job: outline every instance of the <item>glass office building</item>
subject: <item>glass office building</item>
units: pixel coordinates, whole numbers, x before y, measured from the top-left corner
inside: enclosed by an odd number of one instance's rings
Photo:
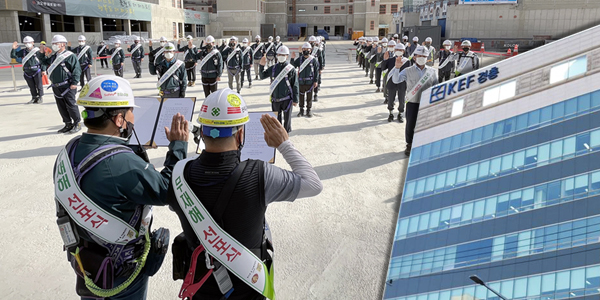
[[[600,299],[600,26],[581,32],[436,86],[423,93],[416,132],[407,172],[387,277],[384,299],[418,300],[500,299],[483,286],[475,284],[468,276],[475,274],[508,299]]]

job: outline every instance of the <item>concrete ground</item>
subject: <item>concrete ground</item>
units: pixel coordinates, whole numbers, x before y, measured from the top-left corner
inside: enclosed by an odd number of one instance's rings
[[[299,108],[294,108],[293,129],[290,139],[315,168],[324,184],[324,191],[316,197],[271,205],[267,212],[275,243],[275,286],[278,299],[381,299],[387,270],[407,160],[402,152],[404,148],[404,124],[386,122],[388,113],[381,93],[374,93],[375,87],[348,55],[351,41],[332,41],[327,44],[327,58],[319,100],[313,107],[315,118],[295,117]],[[57,154],[72,136],[55,133],[63,126],[53,98],[48,89],[43,105],[23,105],[31,98],[20,71],[16,70],[18,92],[12,92],[12,78],[9,70],[0,70],[0,183],[0,249],[0,299],[77,299],[75,292],[75,276],[66,259],[56,221],[53,197],[52,167]],[[150,281],[148,299],[176,299],[182,282],[171,280],[172,258],[170,249],[162,269]],[[242,89],[242,95],[251,111],[269,111],[268,80],[255,82],[252,89]],[[132,84],[136,96],[156,96],[156,78],[144,70],[143,79],[133,79],[131,63],[127,60],[125,76]],[[169,227],[172,238],[182,230],[176,215],[164,207],[156,207],[154,227]],[[158,168],[162,166],[167,148],[148,151],[153,164]],[[187,95],[204,99],[201,84],[188,89]],[[290,169],[279,154],[276,166]],[[196,146],[190,137],[188,152],[192,156]],[[97,74],[113,74],[98,65]],[[285,43],[292,48],[297,48],[301,43]],[[226,75],[219,88],[226,87]],[[196,105],[196,116],[201,105]]]

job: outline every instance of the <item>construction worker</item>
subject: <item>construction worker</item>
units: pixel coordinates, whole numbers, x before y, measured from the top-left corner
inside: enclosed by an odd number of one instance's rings
[[[63,128],[58,130],[58,133],[75,133],[81,130],[81,120],[79,111],[76,105],[75,95],[77,87],[81,74],[81,68],[76,55],[72,52],[66,49],[68,43],[65,37],[61,35],[55,35],[52,39],[52,49],[54,53],[50,55],[46,54],[42,63],[46,65],[49,79],[52,83],[51,85],[59,112],[62,118],[64,124]]]
[[[173,242],[173,268],[178,271],[172,275],[174,279],[184,279],[180,297],[187,299],[275,299],[272,280],[273,268],[273,243],[265,214],[267,207],[276,202],[290,202],[300,198],[317,196],[324,188],[315,170],[302,154],[293,146],[285,130],[276,119],[264,114],[260,120],[264,130],[264,139],[269,147],[277,148],[292,170],[285,170],[263,161],[253,160],[240,161],[246,133],[245,125],[250,121],[246,104],[240,95],[226,88],[210,95],[204,102],[197,121],[201,124],[202,138],[206,147],[198,157],[178,162],[175,167],[172,178],[173,186],[168,196],[170,205],[178,215],[183,231]]]
[[[388,122],[392,122],[394,119],[393,111],[396,97],[398,97],[398,113],[397,118],[398,122],[402,123],[404,122],[403,117],[405,102],[405,98],[407,86],[405,82],[396,83],[388,81],[386,86],[387,90],[387,103],[389,114],[388,118]],[[395,62],[397,57],[401,57],[403,63],[399,70],[401,71],[407,68],[411,65],[409,60],[403,56],[405,49],[404,45],[401,43],[397,43],[394,48],[394,55],[392,59],[388,59],[387,62],[386,68],[390,70],[395,67]]]
[[[318,46],[319,50],[320,60],[318,60],[319,64],[319,69],[318,84],[313,93],[314,94],[313,99],[314,103],[318,101],[318,95],[322,81],[322,77],[321,75],[325,67],[326,62],[325,59],[326,59],[325,50],[324,38],[322,37],[318,37],[317,40],[317,44],[321,46]]]
[[[195,86],[196,76],[197,56],[198,49],[193,43],[193,38],[190,34],[186,38],[187,44],[182,47],[180,45],[181,41],[178,41],[177,47],[179,52],[184,52],[184,57],[185,67],[187,75],[188,81],[188,86]]]
[[[318,87],[319,67],[318,58],[311,55],[312,49],[310,43],[306,42],[302,45],[301,50],[300,57],[296,59],[296,53],[292,51],[291,61],[290,63],[295,66],[298,71],[299,93],[299,101],[300,111],[297,116],[299,117],[304,116],[305,97],[306,99],[306,116],[310,118],[313,117],[312,109],[313,91]]]
[[[368,77],[370,68],[370,61],[369,63],[370,57],[371,59],[370,54],[373,48],[373,38],[369,37],[366,40],[366,47],[364,47],[363,52],[364,60],[363,69],[365,72],[365,77]]]
[[[403,43],[405,47],[405,51],[404,56],[408,58],[409,56],[408,51],[407,51],[411,45],[409,42],[409,40],[408,36],[404,35],[402,39],[402,43]]]
[[[151,75],[157,75],[156,71],[156,67],[164,57],[163,53],[164,51],[164,47],[167,43],[168,41],[166,37],[162,36],[161,38],[160,36],[159,43],[160,47],[153,49],[153,44],[151,39],[149,42],[149,71]]]
[[[248,44],[248,39],[244,38],[240,49],[242,58],[242,68],[240,77],[241,83],[241,88],[245,87],[244,86],[244,77],[246,74],[249,84],[248,88],[252,88],[252,84],[251,69],[253,62],[253,57],[252,48]]]
[[[133,36],[134,40],[134,44],[128,47],[128,52],[132,53],[131,54],[131,59],[134,71],[135,71],[136,75],[134,78],[141,78],[142,69],[141,67],[141,63],[142,63],[145,56],[144,51],[143,45],[139,36]]]
[[[381,50],[379,43],[379,41],[377,37],[376,36],[373,40],[372,48],[368,55],[367,54],[367,58],[369,65],[369,76],[370,80],[369,84],[374,84],[373,78],[375,74],[376,65],[377,59],[378,50]]]
[[[110,56],[108,47],[103,40],[102,42],[101,40],[100,44],[97,49],[97,56],[100,57],[101,64],[101,68],[109,68],[108,64],[108,60],[106,57]]]
[[[187,85],[187,76],[184,62],[175,58],[175,54],[176,48],[172,43],[168,43],[164,48],[164,59],[157,65],[156,70],[160,77],[158,81],[157,86],[160,92],[159,95],[168,98],[184,98]]]
[[[408,53],[408,58],[412,61],[414,62],[413,57],[413,53],[419,45],[418,42],[419,42],[419,38],[416,36],[412,38],[412,43],[406,50]]]
[[[227,69],[228,79],[229,88],[233,90],[233,82],[235,79],[236,85],[236,90],[239,95],[241,89],[240,80],[242,65],[242,53],[238,44],[238,38],[233,35],[230,39],[227,47],[221,51],[221,55],[225,60],[224,66],[225,65]]]
[[[363,49],[365,48],[366,42],[366,38],[364,37],[360,37],[359,40],[359,44],[357,47],[357,58],[358,66],[362,68],[363,63],[364,65],[364,60]],[[310,43],[310,38],[309,41]]]
[[[389,72],[394,68],[395,62],[395,46],[399,44],[392,40],[388,42],[386,51],[384,54],[383,60],[381,64],[382,68],[382,73],[383,79],[382,88],[384,99],[383,105],[388,103],[388,94],[387,83],[388,85],[390,80]]]
[[[276,36],[275,41],[275,50],[277,50],[282,44],[282,42],[280,40],[280,36]]]
[[[457,53],[453,54],[452,59],[456,61],[456,66],[455,77],[459,77],[463,74],[466,74],[475,70],[479,69],[479,57],[474,52],[470,51],[471,45],[471,41],[466,40],[461,43],[462,50],[464,51]]]
[[[201,76],[202,76],[203,89],[206,97],[211,93],[216,91],[218,86],[217,82],[221,80],[220,78],[223,70],[223,62],[221,54],[218,50],[214,45],[215,41],[214,37],[209,35],[205,40],[206,45],[204,50],[198,52],[198,58],[201,62],[199,67]]]
[[[168,229],[161,228],[150,233],[153,205],[165,206],[173,167],[179,160],[187,158],[188,123],[180,113],[174,115],[170,129],[165,128],[166,137],[170,142],[163,168],[159,173],[150,162],[139,142],[133,147],[128,145],[135,131],[133,110],[135,106],[134,93],[127,80],[115,75],[94,77],[82,90],[77,103],[85,108],[82,114],[88,131],[70,141],[57,157],[53,172],[58,223],[69,263],[77,275],[76,293],[83,299],[146,299],[148,279],[158,271],[166,253],[169,241]],[[98,98],[99,90],[106,91]],[[114,92],[107,93],[107,88]]]
[[[284,126],[288,133],[292,131],[291,122],[292,106],[297,106],[299,99],[299,86],[297,73],[293,65],[287,63],[287,58],[290,54],[287,46],[283,46],[278,49],[277,56],[278,63],[265,70],[264,66],[267,64],[267,58],[263,57],[260,62],[261,66],[261,79],[271,77],[270,94],[272,106],[272,111],[277,113],[277,118]]]
[[[261,42],[261,38],[258,34],[255,38],[255,43],[251,46],[252,50],[253,65],[254,65],[255,80],[259,80],[259,75],[260,61],[262,57],[266,54],[265,51],[266,50],[265,45]]]
[[[454,71],[455,66],[455,62],[450,58],[453,56],[453,52],[451,51],[452,43],[450,40],[445,40],[443,43],[443,48],[439,51],[438,55],[439,59],[438,76],[440,83],[445,81],[450,80],[451,73]]]
[[[110,55],[111,55],[109,60],[111,64],[113,67],[114,74],[118,76],[123,77],[123,68],[124,64],[125,56],[123,49],[121,47],[121,41],[117,39],[114,43],[114,47],[110,51]]]
[[[402,57],[397,57],[394,68],[391,73],[393,83],[397,84],[406,81],[408,90],[407,91],[406,115],[407,123],[405,129],[406,148],[404,152],[409,157],[412,147],[413,137],[416,124],[420,101],[421,93],[430,87],[438,84],[437,73],[435,69],[426,65],[429,54],[424,46],[418,46],[413,53],[415,65],[400,71],[405,62]]]
[[[274,37],[270,36],[268,38],[268,42],[265,46],[265,55],[267,59],[267,67],[270,67],[276,64],[276,55],[277,51],[275,43],[273,42],[273,38]]]
[[[81,71],[80,84],[82,88],[85,84],[86,78],[88,82],[91,78],[91,69],[93,61],[93,53],[90,46],[86,46],[86,38],[83,34],[78,37],[78,45],[75,49],[71,49],[69,41],[68,46],[68,50],[74,52],[77,56],[78,60],[80,64]]]
[[[376,93],[378,93],[382,90],[380,90],[382,73],[382,68],[381,64],[383,61],[384,55],[387,50],[388,40],[387,38],[383,38],[380,42],[377,48],[377,51],[375,65],[375,84],[377,87]]]
[[[27,36],[22,40],[25,45],[25,49],[17,50],[18,46],[17,40],[13,43],[10,57],[14,59],[22,58],[21,63],[23,67],[23,76],[30,90],[30,93],[32,97],[30,101],[25,104],[39,104],[43,103],[43,97],[44,93],[42,79],[42,73],[45,73],[46,69],[46,65],[43,63],[45,55],[43,51],[36,47],[34,47],[34,38]]]
[[[427,37],[425,40],[425,47],[429,52],[429,56],[427,60],[427,66],[433,66],[435,62],[434,63],[436,53],[436,49],[431,45],[432,41],[432,39],[431,37]]]
[[[320,46],[319,47],[319,42],[317,37],[313,36],[309,37],[309,43],[312,47],[312,50],[311,55],[316,58],[319,66],[319,74],[318,83],[317,87],[313,90],[313,102],[317,102],[318,100],[318,93],[320,89],[321,79],[321,75],[323,70],[325,66],[324,54]]]

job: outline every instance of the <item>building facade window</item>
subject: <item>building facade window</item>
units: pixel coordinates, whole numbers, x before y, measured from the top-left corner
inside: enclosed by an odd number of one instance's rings
[[[324,0],[324,3],[329,3],[332,1],[328,0]]]
[[[464,103],[464,99],[457,99],[459,100],[455,100],[452,105],[451,117],[454,117],[459,115],[462,114],[463,110]]]
[[[340,8],[341,10],[345,10],[345,6],[341,6]]]
[[[587,56],[583,56],[558,65],[551,68],[550,75],[550,84],[552,84],[563,81],[576,76],[583,74],[587,71]]]
[[[398,11],[398,4],[392,4],[391,7],[391,13],[397,13]]]
[[[349,14],[353,14],[353,5],[349,5],[348,8],[348,12]]]
[[[376,0],[371,0],[371,6],[374,7],[376,3]]]
[[[370,30],[374,30],[375,28],[375,21],[370,21]]]
[[[324,30],[328,33],[330,33],[330,26],[324,26]]]
[[[314,6],[313,10],[314,8],[314,11],[318,11],[318,6]]]
[[[514,81],[507,82],[497,86],[485,90],[483,100],[483,106],[489,105],[514,97],[516,92],[516,80],[512,80]]]
[[[330,14],[330,6],[325,6],[324,9],[324,13],[326,14]]]
[[[380,5],[379,12],[379,14],[386,14],[386,5]]]

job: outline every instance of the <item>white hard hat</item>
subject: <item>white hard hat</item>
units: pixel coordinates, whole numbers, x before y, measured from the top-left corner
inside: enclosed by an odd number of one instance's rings
[[[306,42],[302,45],[302,49],[310,49],[313,47],[309,44],[311,43]]]
[[[416,35],[415,38],[414,36],[412,40],[418,42],[419,40],[419,39]]]
[[[170,43],[168,43],[164,46],[164,50],[165,52],[168,51],[175,51],[175,47],[174,44],[169,42]]]
[[[207,43],[211,43],[215,42],[215,40],[213,36],[211,35],[207,36],[207,37],[205,41]]]
[[[432,42],[432,38],[431,37],[427,37],[425,40],[425,42]]]
[[[374,37],[373,40],[375,42],[379,42],[379,38],[378,37]]]
[[[388,39],[386,38],[384,38],[380,41],[383,43],[388,43]]]
[[[189,35],[185,38],[188,40],[192,40],[194,38],[190,35]]]
[[[368,37],[367,40],[367,42],[371,42],[374,40],[370,37]]]
[[[203,134],[214,138],[231,136],[235,133],[230,128],[240,126],[249,122],[248,110],[245,102],[239,94],[228,88],[226,88],[212,93],[204,100],[197,121],[203,128]]]
[[[139,36],[135,36],[134,34],[133,39],[135,41],[139,41],[140,39],[140,37]]]
[[[282,46],[277,49],[277,54],[289,55],[289,48],[286,46]]]
[[[429,50],[427,50],[424,46],[420,45],[419,44],[413,53],[413,55],[417,55],[428,56],[429,54]]]
[[[272,41],[273,39],[272,35],[271,37],[270,35],[268,38],[269,41]]]
[[[393,36],[394,38],[398,38],[398,34],[394,34]]]
[[[396,50],[405,50],[405,45],[402,43],[397,43],[394,48]]]
[[[309,42],[316,42],[317,40],[315,36],[310,36],[309,38]]]
[[[32,42],[30,43],[34,42],[34,39],[32,37],[28,36],[27,36],[23,39],[23,43],[28,43]]]
[[[362,36],[358,39],[361,40],[365,40],[365,38],[366,37]],[[310,42],[310,37],[309,40]]]
[[[119,40],[117,40],[113,43],[116,44],[121,44],[121,41]]]
[[[449,40],[445,40],[443,43],[444,46],[451,46],[452,44],[453,43]]]
[[[408,36],[403,36],[402,40],[403,39],[404,40],[408,40]]]
[[[77,101],[77,105],[88,107],[111,108],[139,107],[135,105],[134,95],[131,87],[129,81],[121,77],[113,75],[102,75],[91,79],[81,90]],[[89,117],[94,118],[95,116],[84,115],[84,119]]]
[[[83,35],[81,35],[78,37],[78,41],[86,41],[86,37]]]
[[[229,39],[232,40],[233,40],[237,42],[238,40],[238,38],[234,36],[233,36]]]
[[[245,37],[242,41],[242,43],[248,43],[248,39],[246,38]]]
[[[260,35],[256,35],[255,39],[261,39]]]
[[[462,42],[461,45],[462,46],[466,46],[470,47],[472,46],[470,41],[468,40],[466,40]]]
[[[280,40],[280,36],[276,36],[276,40],[279,41]]]
[[[389,41],[387,46],[390,47],[391,46],[395,46],[397,43],[393,40],[391,40]]]
[[[162,42],[167,42],[168,41],[166,37],[162,36],[163,37],[160,37],[159,41]]]
[[[67,39],[62,35],[54,35],[52,39],[52,44],[57,43],[67,43]]]

